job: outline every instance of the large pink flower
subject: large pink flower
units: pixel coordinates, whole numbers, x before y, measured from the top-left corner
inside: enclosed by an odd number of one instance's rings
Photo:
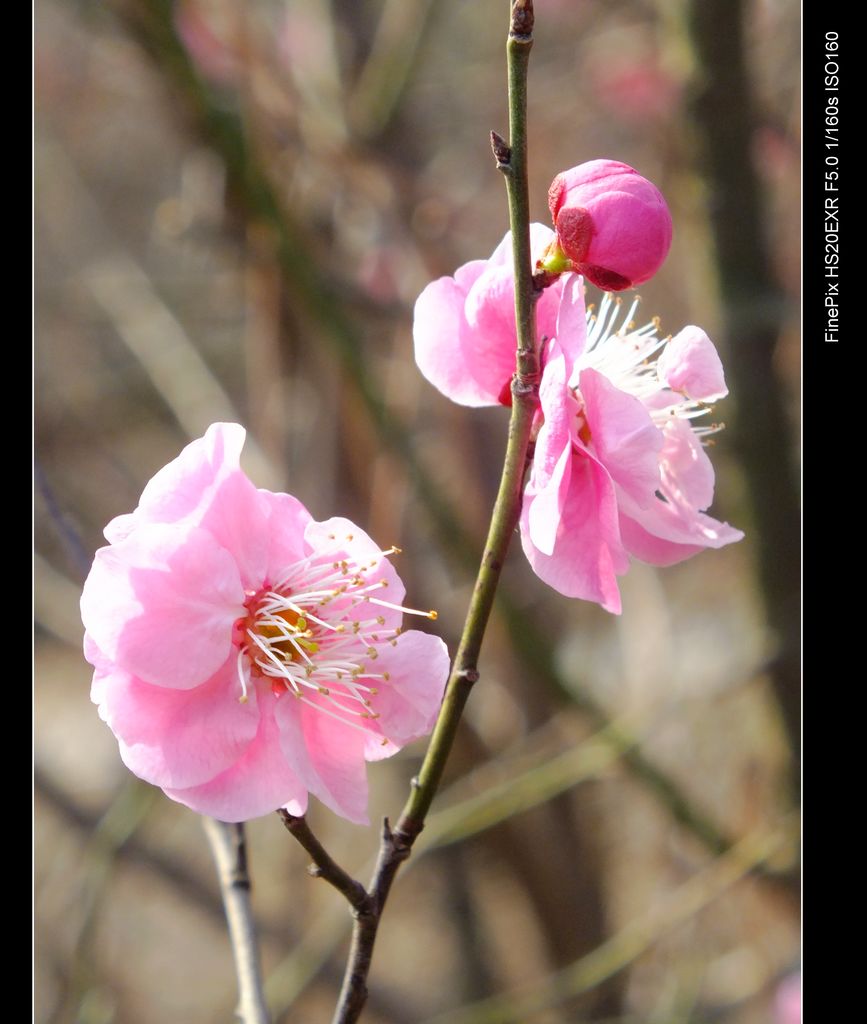
[[[119,741],[122,760],[135,773],[194,810],[227,821],[241,821],[285,807],[293,814],[305,813],[309,792],[350,821],[366,823],[367,788],[365,761],[381,759],[430,731],[436,718],[448,672],[448,654],[441,640],[427,633],[401,630],[404,589],[385,552],[349,521],[337,518],[317,523],[295,497],[256,489],[238,465],[246,431],[236,424],[214,424],[149,482],[134,513],[114,519],[105,530],[109,545],[97,551],[81,600],[86,657],[95,669],[91,696]]]

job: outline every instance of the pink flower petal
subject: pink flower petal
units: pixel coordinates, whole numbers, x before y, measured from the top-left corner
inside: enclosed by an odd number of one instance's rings
[[[424,377],[443,394],[459,404],[474,407],[497,405],[503,382],[499,365],[490,368],[479,358],[472,329],[467,322],[464,308],[472,274],[476,269],[480,275],[486,266],[484,260],[465,265],[459,282],[453,278],[443,277],[427,286],[416,301],[413,322],[414,349],[416,362]]]
[[[426,379],[453,401],[469,406],[508,404],[508,385],[515,371],[517,342],[516,335],[511,234],[507,233],[489,260],[472,262],[460,267],[453,278],[443,277],[427,286],[417,300],[414,311],[413,330],[416,362]],[[536,311],[537,333],[540,338],[553,336],[562,285],[558,281],[539,298]],[[555,235],[543,225],[534,223],[530,229],[532,258],[538,258]]]
[[[621,533],[624,545],[630,554],[651,565],[664,566],[675,564],[707,548],[720,548],[743,538],[744,533],[703,513],[681,507],[676,507],[659,500],[649,509],[640,511],[640,522],[624,514],[621,518]]]
[[[113,672],[104,691],[105,719],[120,742],[120,752],[125,764],[139,777],[160,787],[183,788],[200,785],[214,778],[239,760],[257,734],[259,717],[255,688],[250,688],[247,702],[239,703],[241,689],[237,674],[236,659],[233,655],[207,682],[190,690],[173,690],[148,684],[120,670]]]
[[[572,450],[578,405],[570,390],[566,386],[566,362],[557,340],[549,344],[540,390],[540,399],[544,420],[537,437],[534,457],[526,493],[532,500],[528,505],[527,528],[531,542],[543,554],[552,555],[571,478]]]
[[[263,580],[267,555],[267,511],[256,488],[240,469],[240,456],[247,431],[238,425],[218,423],[210,426],[204,437],[189,444],[178,457],[158,472],[145,487],[135,516],[138,523],[189,523],[206,529],[235,557],[245,587],[254,588]]]
[[[575,435],[575,424],[579,406],[566,384],[567,370],[566,361],[557,341],[549,345],[540,388],[540,402],[544,420],[537,436],[531,476],[534,489],[538,491],[544,489],[560,460],[562,451],[571,445]]]
[[[610,475],[613,481],[641,507],[645,507],[655,500],[654,493],[659,485],[659,454],[663,445],[663,437],[639,399],[617,388],[602,374],[590,368],[580,371],[579,387],[586,404],[586,416],[591,434],[593,451]]]
[[[533,498],[528,490],[521,516],[521,535],[524,551],[535,573],[545,582],[564,595],[594,601],[610,612],[619,614],[622,608],[616,577],[628,569],[628,560],[620,542],[617,506],[613,484],[605,471],[595,459],[577,450],[572,461],[570,482],[552,554],[545,554],[533,544],[529,530],[529,516]]]
[[[307,789],[290,767],[282,752],[274,711],[275,698],[268,693],[260,702],[261,714],[256,735],[243,754],[232,766],[202,785],[184,788],[163,788],[168,796],[198,812],[226,822],[238,822],[265,815],[285,806],[292,814],[304,814],[307,806]]]
[[[620,522],[621,537],[624,546],[631,555],[650,565],[665,567],[676,564],[704,550],[704,545],[676,543],[653,535],[628,516],[621,513]]]
[[[368,736],[365,742],[367,760],[376,760],[382,756],[382,738],[386,738],[397,748],[428,734],[432,730],[440,708],[450,664],[448,651],[441,638],[415,630],[409,630],[399,636],[395,647],[383,646],[371,668],[375,668],[377,677],[369,679],[361,677],[360,681],[376,687],[379,692],[372,699],[372,710],[380,716],[375,722],[377,736]],[[389,681],[381,678],[385,672],[390,676]]]
[[[699,510],[706,510],[713,502],[715,477],[712,465],[703,446],[687,421],[677,418],[667,421],[663,430],[664,442],[660,460],[663,470],[663,490],[674,493],[687,505]]]
[[[528,499],[527,528],[531,543],[544,555],[553,555],[571,482],[571,470],[573,459],[571,441],[562,451],[559,459],[543,488],[534,487],[531,481],[526,493]]]
[[[574,365],[583,352],[586,344],[587,327],[583,277],[570,273],[562,276],[563,287],[558,307],[555,330],[556,337],[570,367]]]
[[[267,540],[267,559],[264,578],[270,585],[281,579],[288,568],[307,556],[308,552],[303,533],[312,518],[303,504],[291,495],[260,490],[260,498],[268,513],[266,536]]]
[[[555,232],[546,225],[539,222],[530,222],[530,239],[531,259],[534,265],[537,260],[541,258],[545,250],[556,237]],[[513,270],[512,238],[511,231],[507,231],[487,262],[489,265],[503,266]]]
[[[367,784],[364,752],[366,740],[364,731],[331,717],[328,712],[332,710],[325,698],[318,695],[310,698],[318,707],[308,706],[287,695],[278,699],[275,713],[283,755],[308,791],[336,813],[357,824],[368,825],[367,804]]]
[[[657,363],[658,376],[662,383],[695,401],[710,402],[723,398],[728,394],[722,365],[715,347],[704,331],[695,326],[686,326],[662,350]]]
[[[148,683],[178,689],[190,689],[209,679],[227,659],[232,643],[232,626],[244,612],[244,595],[234,559],[207,532],[196,527],[169,525],[148,525],[137,528],[125,541],[98,550],[81,598],[82,619],[93,642],[106,658]]]

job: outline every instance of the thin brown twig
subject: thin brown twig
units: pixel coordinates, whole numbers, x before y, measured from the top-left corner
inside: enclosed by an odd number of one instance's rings
[[[278,809],[278,814],[287,830],[291,833],[312,858],[313,863],[308,870],[315,877],[320,877],[342,893],[355,911],[361,913],[366,908],[370,898],[363,884],[352,877],[336,863],[313,833],[304,816],[295,816],[283,809]]]

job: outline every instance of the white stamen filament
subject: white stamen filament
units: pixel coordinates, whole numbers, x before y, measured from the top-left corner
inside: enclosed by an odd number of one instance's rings
[[[640,303],[638,296],[631,304],[625,317],[621,318],[622,300],[604,292],[598,311],[595,315],[592,306],[587,309],[587,338],[584,352],[570,382],[570,387],[577,388],[580,370],[589,366],[605,375],[615,386],[640,400],[647,400],[666,392],[671,395],[670,403],[658,408],[646,406],[653,422],[660,428],[673,417],[690,421],[709,414],[713,407],[674,391],[659,379],[655,358],[671,337],[660,338],[658,317],[636,330],[632,322]],[[703,439],[723,428],[721,424],[691,427],[702,444],[709,443]],[[620,318],[620,327],[615,326]]]
[[[372,595],[390,584],[388,578],[370,579],[387,555],[401,553],[398,547],[381,550],[362,564],[345,551],[346,538],[329,537],[331,543],[286,567],[263,593],[248,592],[249,616],[244,622],[236,669],[241,689],[240,701],[245,702],[256,680],[266,681],[278,697],[283,690],[311,707],[351,727],[381,737],[381,733],[370,724],[380,717],[373,704],[382,684],[391,681],[389,672],[370,672],[367,667],[378,658],[382,648],[396,645],[401,628],[386,627],[385,615],[370,615],[371,606],[434,619],[437,612],[411,609]],[[368,614],[357,615],[363,605]]]

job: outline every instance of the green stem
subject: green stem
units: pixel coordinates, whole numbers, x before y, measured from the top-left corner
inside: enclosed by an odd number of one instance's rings
[[[507,49],[509,84],[510,154],[507,163],[499,163],[506,179],[513,248],[517,337],[517,372],[512,382],[512,410],[504,466],[482,559],[442,708],[417,779],[396,830],[414,839],[423,826],[423,822],[438,787],[467,698],[478,677],[477,662],[505,557],[520,514],[524,474],[534,414],[538,405],[539,363],[535,333],[535,297],[532,275],[526,133],[527,71],[533,34],[526,31],[519,36],[510,31]],[[532,0],[517,0],[515,8],[532,10]]]
[[[517,336],[516,373],[512,382],[512,410],[503,471],[481,563],[443,703],[418,776],[394,831],[385,823],[378,862],[369,889],[372,905],[357,912],[351,949],[334,1024],[350,1024],[358,1020],[367,996],[366,982],[379,923],[390,888],[400,864],[408,857],[438,789],[469,693],[479,677],[478,660],[501,572],[520,515],[524,477],[533,421],[538,402],[539,362],[535,333],[535,292],[532,282],[526,128],[526,80],[532,38],[533,0],[515,0],[507,46],[510,140],[508,151],[497,149],[498,164],[506,179],[513,245]]]

